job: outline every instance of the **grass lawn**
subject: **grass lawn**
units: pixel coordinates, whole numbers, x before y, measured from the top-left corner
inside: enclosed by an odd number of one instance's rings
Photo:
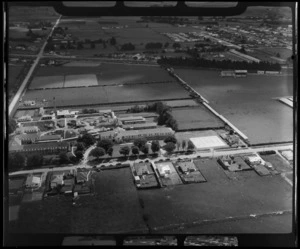
[[[172,111],[173,117],[177,120],[178,124],[178,130],[198,129],[199,128],[217,128],[225,125],[224,124],[224,123],[208,110],[203,106],[199,106],[197,107],[177,108],[173,108]]]

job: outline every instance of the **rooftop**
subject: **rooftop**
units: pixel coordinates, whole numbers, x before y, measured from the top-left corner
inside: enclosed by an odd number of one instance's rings
[[[54,140],[60,140],[61,139],[61,135],[46,135],[42,136],[38,139],[39,141]]]
[[[147,123],[132,124],[128,124],[124,125],[123,126],[124,129],[128,128],[126,129],[133,128],[137,128],[152,127],[156,127],[157,125],[157,124],[153,122],[149,122]]]
[[[171,128],[167,127],[161,127],[159,128],[148,129],[142,130],[132,130],[122,131],[121,130],[120,135],[128,135],[126,136],[141,134],[141,135],[145,135],[159,133],[165,133],[174,132]]]
[[[136,172],[138,176],[143,175],[145,173],[149,174],[154,173],[151,167],[151,164],[149,163],[134,163],[134,165],[133,165]]]

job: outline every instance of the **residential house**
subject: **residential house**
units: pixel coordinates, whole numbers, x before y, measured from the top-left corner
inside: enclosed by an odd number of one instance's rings
[[[196,170],[196,168],[193,162],[191,161],[186,161],[182,162],[178,162],[177,164],[180,171],[185,174],[189,174],[191,172],[195,172]]]
[[[52,176],[50,184],[51,189],[54,188],[58,187],[60,184],[60,186],[64,185],[64,173],[60,174],[58,174],[52,175]]]
[[[79,169],[81,168],[77,169],[76,180],[77,183],[83,183],[88,181],[89,179],[89,178],[91,171],[83,169]]]

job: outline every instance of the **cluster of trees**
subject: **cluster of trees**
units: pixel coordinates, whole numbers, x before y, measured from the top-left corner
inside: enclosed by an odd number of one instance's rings
[[[155,112],[158,114],[159,114],[157,121],[158,121],[158,125],[165,125],[172,128],[174,131],[178,130],[178,126],[177,122],[172,115],[171,108],[171,107],[160,101],[152,104],[149,104],[141,106],[136,105],[126,111],[129,113],[149,112]]]
[[[147,140],[144,138],[139,138],[141,139],[137,139],[133,142],[133,146],[130,148],[129,146],[125,146],[120,148],[119,153],[125,156],[128,156],[130,153],[130,151],[133,155],[138,156],[140,153],[141,152],[145,155],[147,155],[149,152],[149,148],[147,145]],[[159,141],[155,140],[153,142],[152,140],[151,146],[150,146],[153,153],[157,153],[160,149],[160,146]]]
[[[135,46],[131,43],[125,43],[124,45],[123,43],[120,49],[123,51],[130,51],[135,50]]]
[[[199,51],[204,52],[224,52],[229,50],[228,47],[227,47],[223,45],[214,45],[212,46],[208,44],[204,44],[198,43],[200,44],[195,44],[195,47],[199,49]]]
[[[219,61],[213,60],[209,60],[201,58],[187,58],[183,59],[182,57],[161,57],[161,59],[157,60],[157,63],[161,65],[178,66],[196,67],[211,68],[215,68],[233,70],[231,69],[242,70],[254,70],[275,71],[279,71],[282,69],[281,68],[280,64],[276,63],[270,63],[265,61],[257,62],[236,61],[226,60]]]
[[[113,152],[113,142],[111,140],[107,139],[104,139],[97,142],[97,147],[90,152],[90,155],[97,158],[98,159],[103,156],[107,154],[110,156],[112,156]]]
[[[98,110],[94,109],[90,108],[92,109],[88,109],[86,108],[82,110],[83,115],[84,114],[97,113],[98,113]]]
[[[190,141],[188,141],[188,143],[184,140],[183,139],[181,143],[178,141],[177,140],[175,136],[169,136],[164,140],[165,144],[165,146],[163,147],[168,153],[172,153],[176,148],[179,150],[181,146],[182,150],[188,149],[186,150],[191,151],[195,149],[195,148],[194,144]]]

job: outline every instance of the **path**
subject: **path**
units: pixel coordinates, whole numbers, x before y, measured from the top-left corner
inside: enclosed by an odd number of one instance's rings
[[[27,75],[23,81],[19,89],[12,100],[9,106],[9,115],[11,115],[12,111],[13,111],[15,106],[20,98],[31,76],[39,62],[43,54],[43,53],[48,41],[48,38],[51,37],[52,34],[55,28],[58,24],[60,20],[61,16],[57,19],[57,20],[55,24],[52,28],[51,31],[46,40],[37,56],[36,60],[35,61],[32,65]]]

